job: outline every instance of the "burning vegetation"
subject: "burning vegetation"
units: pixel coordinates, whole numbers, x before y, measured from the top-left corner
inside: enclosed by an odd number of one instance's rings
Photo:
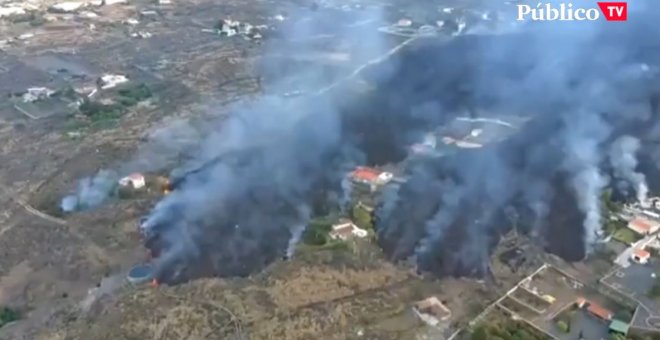
[[[651,103],[660,89],[660,77],[646,65],[644,39],[639,34],[652,16],[619,28],[592,27],[592,31],[538,27],[517,35],[457,37],[449,43],[429,41],[412,46],[387,62],[365,69],[363,77],[375,85],[375,90],[358,96],[341,89],[291,99],[269,94],[250,104],[236,107],[231,118],[206,121],[207,132],[165,189],[171,193],[160,200],[139,227],[153,256],[156,280],[171,284],[205,276],[245,276],[260,270],[282,256],[289,256],[312,218],[341,210],[351,186],[345,186],[347,173],[378,195],[373,204],[377,242],[393,261],[413,259],[420,269],[439,275],[487,277],[491,250],[513,225],[532,236],[548,250],[574,262],[583,258],[598,240],[602,225],[600,195],[614,177],[627,184],[636,196],[646,196],[645,178],[635,168],[639,141],[657,138],[658,108]],[[439,157],[410,156],[410,148],[419,138],[459,118],[467,122],[468,134],[460,137],[473,144],[425,143],[425,148],[445,148]],[[497,138],[485,122],[489,120],[509,125],[506,138]],[[402,170],[398,179],[391,173],[356,166],[378,167],[397,163]]]

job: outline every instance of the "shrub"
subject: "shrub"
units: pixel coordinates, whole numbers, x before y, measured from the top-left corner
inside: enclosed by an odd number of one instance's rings
[[[320,220],[312,220],[307,227],[303,235],[303,240],[306,244],[313,245],[325,245],[328,241],[328,234],[332,227],[332,224],[329,222],[324,220]]]
[[[570,328],[568,323],[562,320],[556,322],[556,325],[559,330],[564,333],[569,333],[570,329]]]
[[[118,90],[119,97],[118,102],[125,106],[132,106],[141,101],[152,97],[152,93],[149,87],[146,84],[142,83],[141,84],[131,87]]]
[[[359,227],[363,229],[367,229],[368,230],[373,229],[373,223],[371,213],[359,205],[355,205],[352,209],[352,218],[355,224]]]
[[[14,310],[7,307],[0,307],[0,327],[4,326],[4,325],[17,320],[19,319],[19,315],[17,311]]]
[[[488,340],[489,336],[487,329],[483,326],[480,326],[474,330],[471,337],[472,340]]]
[[[82,114],[88,117],[93,121],[112,120],[117,119],[121,116],[122,112],[121,108],[116,105],[108,104],[104,104],[96,102],[89,101],[85,101],[80,105],[79,109]]]

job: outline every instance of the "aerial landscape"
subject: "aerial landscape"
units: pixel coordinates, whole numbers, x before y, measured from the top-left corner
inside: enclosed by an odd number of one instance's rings
[[[517,21],[518,9],[528,1],[438,0],[0,0],[0,340],[87,340],[274,339],[637,340],[660,339],[660,21],[660,11],[648,0],[627,3],[627,21]]]

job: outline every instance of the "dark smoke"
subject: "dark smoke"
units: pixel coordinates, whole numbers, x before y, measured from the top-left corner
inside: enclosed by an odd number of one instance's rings
[[[386,195],[378,217],[379,242],[393,259],[415,258],[422,269],[442,274],[483,276],[487,271],[489,253],[502,233],[508,231],[511,225],[505,218],[506,208],[513,207],[521,217],[519,227],[539,237],[548,250],[570,260],[581,260],[601,234],[600,193],[608,184],[607,166],[610,143],[625,132],[637,135],[648,133],[643,127],[658,124],[658,111],[652,111],[651,101],[658,84],[657,74],[650,74],[648,63],[659,63],[658,55],[651,61],[645,53],[650,42],[643,32],[648,29],[657,36],[659,26],[637,11],[637,17],[625,26],[615,26],[603,23],[579,24],[564,23],[542,24],[530,23],[526,32],[505,37],[464,37],[442,47],[430,46],[403,56],[405,73],[430,80],[411,97],[419,97],[420,93],[438,91],[425,98],[414,98],[418,103],[440,97],[445,110],[456,110],[450,116],[460,115],[468,107],[476,108],[483,116],[521,115],[531,118],[515,136],[501,143],[477,150],[465,150],[453,155],[427,161],[411,170],[412,179],[399,190],[399,195]],[[442,99],[448,95],[471,103],[467,105]],[[460,88],[466,89],[463,95],[455,96]]]
[[[603,22],[526,23],[522,31],[507,35],[465,35],[449,39],[427,39],[414,43],[386,62],[368,67],[359,75],[375,88],[364,94],[339,86],[323,94],[308,95],[338,80],[326,74],[326,70],[297,68],[303,75],[286,76],[278,64],[264,66],[283,80],[268,85],[271,93],[296,91],[307,94],[291,100],[270,93],[250,104],[237,106],[229,119],[205,122],[210,131],[200,140],[197,150],[173,177],[175,190],[156,205],[143,225],[148,247],[158,254],[158,274],[164,281],[174,282],[214,274],[215,276],[249,275],[282,256],[291,255],[302,226],[313,215],[340,201],[343,175],[357,164],[377,165],[404,162],[407,182],[386,188],[376,209],[378,242],[391,260],[414,259],[420,268],[438,275],[483,276],[488,274],[489,256],[500,235],[511,229],[513,215],[518,229],[531,235],[550,251],[572,261],[583,259],[600,236],[600,193],[608,184],[608,153],[614,140],[625,134],[636,136],[643,142],[657,137],[659,123],[651,98],[660,91],[658,77],[651,70],[660,62],[660,49],[654,45],[660,31],[656,13],[649,6],[645,13],[635,10],[647,2],[630,4],[630,20],[622,25]],[[491,118],[514,123],[503,138],[498,138],[478,149],[444,148],[440,157],[409,157],[408,148],[429,133],[460,118],[467,131],[482,128],[484,134],[491,134],[494,124],[473,118]],[[297,40],[323,35],[328,28],[334,35],[366,42],[357,58],[363,62],[370,57],[367,52],[384,52],[383,37],[373,27],[343,29],[339,20],[328,20],[328,13],[310,14],[305,27],[293,27]],[[640,163],[657,170],[656,149],[641,150],[647,155]],[[330,28],[314,26],[314,15],[322,15]],[[278,47],[290,53],[306,53],[286,45]],[[366,18],[381,18],[368,9]]]

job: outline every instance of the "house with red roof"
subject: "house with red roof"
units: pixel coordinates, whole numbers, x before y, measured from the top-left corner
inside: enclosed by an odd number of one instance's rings
[[[599,304],[579,296],[576,301],[576,305],[580,308],[585,308],[591,314],[605,321],[609,321],[613,319],[614,313],[608,309],[605,308]]]
[[[632,260],[638,263],[643,264],[647,264],[651,256],[650,252],[642,248],[637,248],[639,249],[635,249],[631,255]]]
[[[641,217],[636,217],[629,222],[627,226],[630,229],[641,235],[647,235],[655,233],[660,229],[660,225],[645,218]]]
[[[393,174],[389,172],[381,171],[377,169],[368,167],[357,167],[352,171],[350,175],[350,179],[353,184],[353,187],[364,187],[367,191],[372,193],[388,183],[393,179]]]
[[[358,167],[352,172],[351,176],[354,181],[375,185],[380,185],[388,183],[393,178],[393,174],[388,172],[381,171],[373,168],[367,167]]]

